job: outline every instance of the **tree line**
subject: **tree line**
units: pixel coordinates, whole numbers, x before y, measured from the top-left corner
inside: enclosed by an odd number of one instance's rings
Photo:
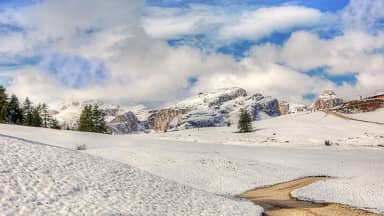
[[[20,125],[36,127],[42,127],[47,128],[60,129],[58,121],[49,114],[48,107],[45,103],[34,106],[27,96],[23,104],[20,103],[18,97],[14,94],[9,98],[4,87],[0,85],[0,123],[3,123]]]

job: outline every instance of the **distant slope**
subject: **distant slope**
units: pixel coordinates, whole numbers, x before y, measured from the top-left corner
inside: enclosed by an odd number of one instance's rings
[[[344,114],[347,116],[355,119],[367,121],[377,122],[382,123],[384,124],[384,107],[373,112],[368,112],[362,113],[364,112],[349,114]]]
[[[198,130],[194,129],[183,132],[175,132],[163,134],[159,134],[158,137],[163,137],[163,139],[170,139],[187,140],[196,142],[215,143],[260,146],[284,146],[288,147],[295,146],[324,146],[325,140],[331,140],[335,145],[348,146],[363,146],[367,145],[372,146],[382,145],[384,142],[384,129],[382,125],[373,124],[355,121],[351,121],[321,112],[314,112],[312,113],[302,113],[280,116],[275,118],[254,122],[253,125],[255,132],[245,134],[233,133],[237,131],[236,125],[231,127],[213,128],[207,128]],[[366,113],[361,116],[377,115],[373,114]]]

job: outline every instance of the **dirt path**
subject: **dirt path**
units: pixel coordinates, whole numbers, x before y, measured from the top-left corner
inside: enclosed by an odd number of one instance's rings
[[[327,203],[323,204],[318,204],[306,201],[301,201],[291,197],[290,194],[293,190],[304,187],[315,182],[326,179],[326,177],[311,177],[307,178],[301,179],[275,185],[269,187],[259,188],[242,194],[239,196],[253,201],[254,203],[263,207],[267,216],[316,216],[376,216],[377,214],[367,212],[367,211],[356,209],[344,205]]]

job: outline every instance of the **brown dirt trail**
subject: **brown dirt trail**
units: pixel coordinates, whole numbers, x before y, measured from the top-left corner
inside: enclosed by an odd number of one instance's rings
[[[378,214],[371,213],[364,210],[356,209],[345,205],[328,203],[323,204],[319,204],[307,201],[298,200],[290,196],[290,193],[294,190],[301,188],[321,180],[327,179],[327,177],[309,177],[275,185],[268,187],[258,188],[254,190],[246,192],[240,195],[240,197],[248,199],[252,201],[256,204],[262,206],[267,216],[377,216]]]

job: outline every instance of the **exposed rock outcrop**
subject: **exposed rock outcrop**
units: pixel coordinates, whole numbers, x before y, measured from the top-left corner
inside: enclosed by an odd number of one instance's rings
[[[290,107],[288,102],[284,101],[282,102],[280,102],[279,105],[279,110],[281,114],[281,115],[285,115],[289,114],[289,109]]]
[[[371,112],[384,107],[384,100],[378,99],[365,99],[363,100],[359,100],[349,101],[344,103],[336,109],[337,112],[346,113],[350,113],[367,112]]]
[[[343,101],[341,98],[338,98],[335,92],[331,90],[326,90],[318,97],[314,103],[313,102],[312,109],[313,111],[322,110],[331,109],[340,105],[344,102]]]
[[[145,122],[143,122],[139,121],[135,114],[130,111],[126,113],[118,116],[108,123],[108,126],[113,134],[125,134],[130,133],[141,132],[145,130],[146,129]]]
[[[156,112],[154,114],[152,117],[150,117],[148,122],[150,122],[150,128],[155,130],[156,131],[166,132],[169,128],[173,128],[178,126],[180,121],[181,121],[182,114],[186,111],[182,109],[170,108],[168,109],[163,109]]]
[[[183,100],[176,104],[160,110],[152,115],[148,120],[149,127],[157,131],[166,131],[191,128],[206,127],[225,126],[229,124],[236,123],[241,109],[248,109],[254,120],[258,120],[272,117],[280,115],[278,100],[258,94],[247,96],[247,92],[243,89],[239,88],[227,88],[205,93],[201,93],[196,96]]]

